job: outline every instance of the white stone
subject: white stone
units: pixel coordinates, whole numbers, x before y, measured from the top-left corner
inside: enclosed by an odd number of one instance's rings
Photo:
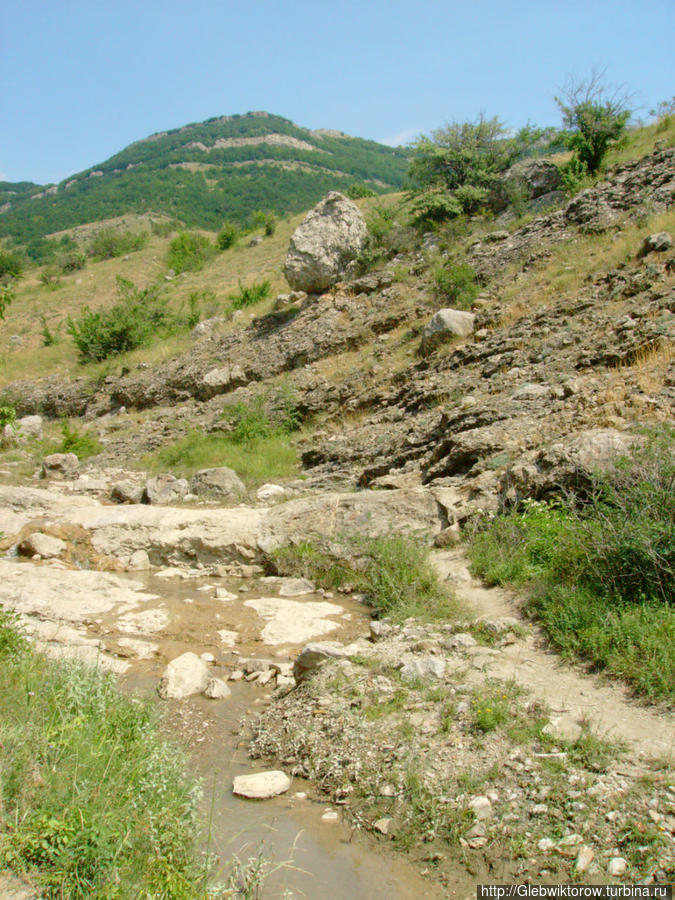
[[[43,559],[50,559],[59,557],[66,552],[67,547],[66,543],[62,540],[46,534],[36,532],[26,537],[19,545],[19,551],[27,555],[33,556],[37,554]]]
[[[286,792],[290,789],[291,781],[286,774],[279,770],[275,770],[234,777],[233,783],[233,793],[237,796],[253,799],[267,799]]]
[[[587,845],[582,845],[579,850],[575,865],[575,870],[578,872],[584,872],[587,870],[594,858],[594,851]]]
[[[257,499],[261,501],[268,501],[272,499],[279,499],[287,494],[287,490],[283,487],[277,484],[267,483],[269,484],[264,484],[257,490],[256,495]]]
[[[485,796],[479,796],[474,798],[470,801],[469,806],[474,813],[475,817],[479,821],[485,820],[491,818],[493,814],[493,809],[490,800]]]
[[[622,857],[613,857],[608,864],[607,871],[608,875],[615,877],[619,877],[624,875],[627,869],[627,861]]]
[[[259,616],[267,621],[261,632],[262,641],[269,645],[277,645],[287,643],[301,643],[312,638],[327,634],[339,627],[339,623],[330,620],[326,617],[341,615],[344,611],[342,607],[336,604],[325,602],[302,602],[279,598],[266,598],[262,597],[245,601],[246,606],[255,610]]]
[[[237,595],[231,592],[224,588],[216,588],[215,593],[215,598],[219,600],[229,602],[237,599]]]
[[[204,690],[204,696],[210,699],[225,699],[231,697],[231,691],[223,679],[215,678],[210,678]]]
[[[336,811],[328,810],[322,814],[321,819],[323,822],[334,823],[339,821],[339,815]]]
[[[316,592],[316,588],[315,584],[307,579],[303,578],[284,577],[274,576],[267,576],[260,579],[261,582],[271,587],[277,587],[280,597],[293,597]]]
[[[550,850],[555,847],[555,843],[552,839],[548,838],[544,838],[539,841],[537,845],[538,849],[545,852]]]
[[[150,562],[149,557],[146,551],[142,549],[139,549],[130,556],[127,568],[130,571],[147,571],[150,567]]]
[[[445,660],[439,657],[433,656],[423,656],[414,659],[403,666],[400,671],[401,678],[406,681],[413,681],[417,679],[425,679],[430,678],[441,679],[445,675],[446,667]]]
[[[194,653],[188,651],[170,662],[161,678],[158,690],[159,696],[163,699],[182,699],[187,696],[205,691],[209,678],[207,664]]]

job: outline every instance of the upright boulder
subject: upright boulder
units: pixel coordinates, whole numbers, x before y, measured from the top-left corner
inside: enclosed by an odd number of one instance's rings
[[[346,276],[352,274],[354,260],[366,246],[368,233],[364,218],[356,205],[339,192],[330,192],[305,218],[292,236],[283,271],[291,288],[309,293],[319,293]]]

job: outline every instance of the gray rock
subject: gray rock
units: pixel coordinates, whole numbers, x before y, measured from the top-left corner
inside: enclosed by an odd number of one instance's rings
[[[285,793],[291,787],[291,780],[286,774],[278,770],[236,776],[233,781],[233,794],[249,799],[267,799]]]
[[[21,554],[31,556],[38,555],[44,559],[50,559],[59,557],[66,551],[67,547],[66,543],[58,538],[45,534],[36,532],[28,536],[19,544],[18,549]]]
[[[129,503],[136,504],[141,503],[143,497],[144,487],[129,480],[124,480],[113,484],[111,491],[111,497],[115,502],[122,503]]]
[[[627,861],[622,857],[614,857],[609,860],[607,870],[607,874],[614,877],[619,877],[625,874],[627,867]]]
[[[143,502],[153,505],[170,505],[183,500],[189,491],[189,486],[187,480],[183,479],[178,479],[174,476],[170,474],[161,474],[147,480],[143,494]]]
[[[215,678],[210,678],[204,690],[204,696],[210,699],[228,699],[231,695],[231,691],[223,679]]]
[[[150,567],[150,562],[148,554],[144,549],[140,549],[131,554],[126,570],[131,571],[147,571]]]
[[[196,393],[199,398],[205,400],[234,389],[247,383],[247,379],[243,370],[237,365],[228,365],[223,367],[211,369],[204,374],[197,388]]]
[[[499,212],[505,209],[514,202],[526,202],[559,189],[563,183],[557,166],[549,161],[536,159],[532,159],[517,162],[505,172],[490,199],[490,204],[495,212]]]
[[[78,457],[73,453],[56,453],[46,456],[43,460],[41,474],[43,478],[51,478],[59,480],[74,480],[78,478],[80,473]]]
[[[270,483],[263,484],[257,491],[256,494],[257,499],[264,502],[274,499],[279,499],[287,494],[287,490],[283,486]]]
[[[428,353],[440,344],[456,336],[465,337],[471,334],[474,327],[475,315],[469,312],[447,308],[438,311],[425,327],[422,334],[421,349],[423,353]]]
[[[664,231],[650,235],[646,237],[638,255],[642,257],[647,255],[651,252],[663,252],[672,248],[673,244],[673,239],[670,233]]]
[[[308,678],[312,672],[317,670],[328,659],[347,659],[350,654],[342,646],[328,642],[315,642],[306,645],[293,663],[293,675],[298,685]]]
[[[209,679],[207,663],[194,653],[188,652],[176,658],[170,662],[160,680],[158,691],[159,696],[163,699],[182,699],[193,694],[201,693],[206,689]]]
[[[280,597],[293,597],[316,592],[316,585],[307,579],[303,578],[299,578],[272,576],[267,576],[259,579],[261,583],[277,589]]]
[[[2,434],[2,446],[14,446],[18,444],[23,444],[33,440],[41,440],[43,436],[43,421],[41,416],[37,415],[29,415],[18,419],[13,423],[4,426]]]
[[[366,246],[368,235],[366,223],[357,206],[338,192],[330,192],[306,217],[293,234],[284,267],[284,273],[291,288],[312,293],[319,293],[351,273],[353,261]]]
[[[246,491],[245,485],[234,471],[226,466],[198,471],[190,481],[190,491],[200,497],[216,497],[220,499],[238,499],[244,495]]]
[[[423,680],[432,678],[437,679],[442,679],[445,674],[446,666],[445,660],[436,656],[421,656],[414,659],[410,662],[404,664],[400,671],[401,678],[405,681],[413,681],[419,679]]]
[[[493,810],[491,802],[487,796],[477,796],[470,801],[469,806],[474,813],[476,820],[481,821],[491,818],[493,814]]]

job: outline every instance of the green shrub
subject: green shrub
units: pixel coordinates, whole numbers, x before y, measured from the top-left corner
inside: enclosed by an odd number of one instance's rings
[[[16,420],[17,416],[16,409],[14,405],[5,401],[5,402],[0,403],[0,430],[8,424],[13,424]]]
[[[169,311],[157,288],[151,287],[141,290],[136,288],[133,283],[117,276],[117,291],[121,301],[108,309],[93,311],[87,306],[83,308],[79,319],[67,318],[67,331],[72,337],[78,349],[80,362],[100,361],[109,357],[132,350],[146,343],[154,336],[165,336],[175,330],[179,324]]]
[[[395,223],[395,211],[392,207],[376,206],[368,216],[366,222],[369,235],[376,246],[381,246],[384,242],[386,237],[391,233]]]
[[[475,270],[469,264],[460,264],[446,263],[435,268],[434,275],[435,290],[438,297],[443,301],[458,309],[469,309],[474,299],[478,296],[479,288],[477,283]]]
[[[245,287],[239,281],[239,288],[238,292],[230,297],[231,304],[233,309],[240,309],[255,305],[261,302],[269,297],[271,292],[271,284],[269,280],[264,281]]]
[[[39,279],[40,283],[49,290],[54,291],[61,287],[61,271],[56,265],[49,265],[40,274]]]
[[[63,273],[68,273],[83,269],[86,265],[86,257],[83,251],[77,249],[73,249],[59,256],[57,260],[57,264]]]
[[[239,444],[248,444],[276,435],[289,434],[299,429],[301,422],[301,416],[297,406],[295,395],[291,389],[283,385],[255,398],[249,403],[241,402],[223,407],[222,418],[233,426],[229,436],[232,441]]]
[[[68,420],[64,420],[61,424],[62,440],[57,452],[64,453],[73,453],[77,455],[80,460],[99,454],[103,449],[103,447],[95,436],[88,431],[81,432],[76,428],[71,426]]]
[[[133,232],[129,230],[120,230],[109,227],[100,230],[90,242],[88,250],[89,255],[98,260],[116,258],[131,252],[139,251],[147,244],[148,236],[147,232]]]
[[[349,186],[346,192],[347,196],[351,199],[358,199],[375,196],[377,195],[371,188],[364,184],[356,182]]]
[[[227,221],[223,226],[218,233],[216,240],[216,245],[219,251],[223,251],[232,247],[235,245],[240,235],[240,230],[236,224]]]
[[[166,221],[152,221],[150,226],[153,235],[160,237],[166,237],[174,231],[176,230],[177,226],[176,222],[172,220]]]
[[[490,584],[508,584],[529,588],[531,611],[542,621],[554,645],[566,653],[579,657],[620,677],[650,699],[675,699],[675,463],[672,454],[674,429],[665,428],[648,436],[629,457],[618,461],[610,472],[595,475],[586,494],[550,504],[530,501],[478,528],[471,538],[470,553],[474,570]]]
[[[170,243],[167,259],[167,265],[177,273],[199,271],[213,255],[215,248],[209,239],[197,232],[181,232]]]
[[[4,319],[4,315],[7,307],[15,300],[15,289],[13,283],[10,281],[4,282],[0,279],[0,320]]]
[[[58,335],[51,330],[47,322],[45,315],[41,313],[40,317],[41,327],[41,333],[43,342],[43,346],[47,347],[55,345],[58,341]]]
[[[21,277],[24,263],[22,255],[15,251],[4,250],[0,249],[0,280],[9,279],[17,279]]]

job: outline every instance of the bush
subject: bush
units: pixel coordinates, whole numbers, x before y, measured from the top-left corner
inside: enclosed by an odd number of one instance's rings
[[[151,221],[151,230],[154,235],[160,237],[166,237],[177,229],[176,221],[170,220],[168,221]]]
[[[12,303],[15,298],[15,291],[13,283],[10,281],[4,282],[0,279],[0,320],[4,319],[4,315],[7,307]]]
[[[376,193],[368,186],[362,183],[353,183],[347,188],[346,195],[351,199],[358,199],[376,196]]]
[[[214,245],[204,236],[196,232],[182,232],[171,241],[167,257],[167,265],[178,274],[187,271],[193,272],[201,269],[212,256],[215,250]]]
[[[86,265],[86,257],[83,251],[77,249],[73,249],[59,256],[57,260],[57,264],[63,273],[68,273],[83,269]]]
[[[628,458],[618,461],[610,473],[594,475],[590,493],[549,504],[531,501],[483,526],[472,536],[470,552],[475,571],[490,583],[523,586],[530,589],[532,611],[541,619],[553,643],[565,652],[586,659],[598,668],[606,668],[652,699],[675,699],[675,463],[672,456],[673,428],[653,433]]]
[[[298,430],[301,424],[301,416],[293,390],[287,386],[283,385],[254,398],[250,403],[241,402],[231,405],[226,405],[223,410],[222,418],[234,427],[228,435],[233,442],[243,444],[251,444],[274,435],[286,435]]]
[[[43,346],[47,347],[55,345],[58,341],[58,335],[51,331],[44,314],[40,314],[41,329],[41,333],[43,341]]]
[[[255,283],[248,287],[244,287],[240,280],[238,292],[230,297],[231,304],[233,309],[240,309],[255,305],[261,302],[269,297],[271,292],[271,284],[269,280],[265,280],[259,283]]]
[[[74,453],[81,460],[94,456],[102,452],[103,447],[95,436],[88,431],[80,432],[78,429],[71,426],[68,420],[64,420],[61,424],[61,430],[63,438],[57,452],[64,453]]]
[[[13,279],[17,279],[21,277],[23,270],[23,259],[22,255],[14,251],[4,250],[0,249],[0,280]]]
[[[109,357],[132,350],[146,343],[154,336],[167,336],[181,324],[167,309],[164,301],[156,287],[139,290],[129,281],[117,276],[117,291],[121,301],[108,309],[93,311],[85,305],[78,320],[67,317],[66,330],[73,338],[79,352],[79,362],[100,361]]]
[[[120,230],[108,227],[100,230],[91,241],[88,250],[89,255],[98,260],[116,258],[131,252],[139,251],[147,244],[148,236],[147,232],[133,232],[129,230]]]
[[[437,267],[434,271],[435,290],[438,297],[444,302],[449,302],[454,309],[469,309],[474,299],[478,296],[479,288],[477,283],[475,270],[469,264],[446,264]]]
[[[58,289],[61,285],[61,272],[58,267],[51,265],[45,268],[40,274],[39,279],[40,283],[49,290],[54,291]]]
[[[236,224],[229,222],[223,225],[216,238],[216,245],[219,251],[223,251],[232,247],[235,245],[240,235],[240,230]]]
[[[624,134],[631,113],[627,107],[628,98],[622,88],[612,89],[607,87],[604,81],[604,73],[594,71],[587,80],[581,81],[570,79],[559,96],[555,98],[563,117],[563,123],[568,132],[567,143],[579,164],[587,173],[593,174],[598,171],[610,147]]]

